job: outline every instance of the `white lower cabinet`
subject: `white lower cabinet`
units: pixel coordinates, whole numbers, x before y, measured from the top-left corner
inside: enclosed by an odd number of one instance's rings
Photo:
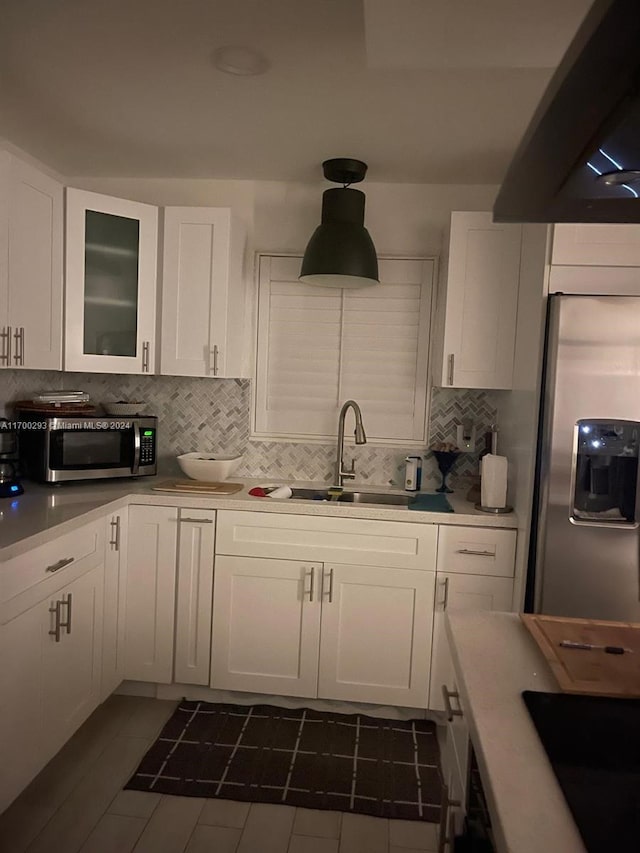
[[[513,579],[509,578],[438,572],[436,583],[436,597],[433,628],[433,639],[431,661],[431,675],[428,707],[432,710],[445,710],[445,706],[442,687],[449,683],[452,676],[452,667],[445,632],[445,615],[447,611],[458,610],[481,610],[510,611],[512,605]]]
[[[448,639],[443,631],[441,638],[440,655],[442,659],[447,661],[447,677],[442,686],[441,695],[446,695],[446,725],[440,753],[442,775],[445,788],[443,792],[443,806],[440,825],[438,853],[455,853],[455,837],[463,832],[468,799],[469,779],[469,758],[470,748],[469,729],[457,684],[449,647]]]
[[[55,583],[65,575],[41,582],[48,590],[47,595],[0,626],[0,647],[8,652],[3,656],[0,707],[1,726],[0,749],[4,766],[12,772],[0,774],[0,811],[5,808],[78,728],[100,702],[103,613],[103,562],[91,559],[86,567],[77,564],[67,570],[69,583]],[[19,609],[14,601],[5,606],[5,615]],[[34,590],[25,595],[37,595]]]
[[[261,694],[337,700],[446,711],[449,723],[442,760],[450,800],[463,803],[467,784],[468,730],[461,714],[445,629],[445,611],[461,609],[510,610],[516,531],[446,525],[297,516],[280,513],[220,511],[164,506],[131,505],[7,561],[0,577],[0,648],[7,651],[0,663],[0,753],[11,774],[0,774],[0,811],[8,805],[90,714],[124,680],[189,684]],[[451,805],[442,838],[445,846],[461,819],[464,807]]]
[[[435,572],[249,557],[217,556],[215,570],[211,686],[215,688],[315,698],[337,699],[414,707],[426,707]]]
[[[103,613],[103,566],[101,565],[77,579],[57,593],[51,606],[58,609],[52,615],[52,629],[55,633],[57,618],[60,637],[59,642],[53,634],[43,650],[43,694],[47,734],[56,743],[56,749],[66,742],[99,703],[101,678]]]
[[[133,505],[129,508],[126,594],[124,677],[129,680],[171,683],[173,679],[173,666],[178,509],[174,507]]]
[[[2,720],[2,730],[0,734],[0,752],[4,768],[11,768],[11,772],[0,772],[0,811],[1,813],[45,764],[49,756],[43,723],[44,706],[43,673],[43,647],[52,640],[47,636],[51,624],[48,598],[0,628],[0,647],[4,650],[2,666],[2,680],[0,696],[0,713]]]
[[[435,572],[351,565],[323,564],[321,594],[320,660],[317,695],[322,698],[425,708],[429,681],[430,651],[433,609]]]
[[[212,596],[214,561],[215,521],[215,511],[182,509],[179,516],[177,572],[174,681],[179,683],[209,685],[212,612]]]
[[[211,671],[211,686],[215,688],[262,693],[309,697],[315,696],[317,691],[318,649],[320,622],[319,591],[320,564],[268,558],[217,556],[215,567]]]
[[[124,643],[124,679],[157,683],[209,684],[213,570],[216,514],[214,510],[179,509],[175,507],[132,505],[129,509],[125,592]]]

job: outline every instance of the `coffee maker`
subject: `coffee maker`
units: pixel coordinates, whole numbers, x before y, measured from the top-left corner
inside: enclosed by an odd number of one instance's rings
[[[16,464],[17,464],[17,439],[16,432],[11,426],[10,422],[4,418],[0,418],[0,497],[16,497],[22,494],[24,490],[18,479]]]

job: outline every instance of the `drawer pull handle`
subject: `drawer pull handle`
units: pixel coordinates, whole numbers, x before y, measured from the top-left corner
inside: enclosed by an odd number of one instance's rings
[[[67,635],[71,633],[72,604],[72,593],[68,593],[66,599],[63,595],[62,601],[58,604],[67,607],[67,616],[64,622],[60,620],[59,625],[60,628],[66,628]]]
[[[44,571],[48,573],[52,573],[57,571],[74,562],[75,557],[70,557],[68,558],[63,558],[57,562],[53,564],[48,566]]]
[[[62,602],[58,600],[55,605],[49,608],[49,612],[55,614],[55,619],[54,630],[49,630],[48,634],[55,637],[55,642],[58,643],[61,641],[61,618],[60,609]]]
[[[490,557],[495,557],[495,552],[485,550],[461,549],[457,549],[456,553],[467,555],[479,556]]]
[[[178,520],[181,522],[193,523],[206,524],[212,524],[214,520],[209,519],[190,517],[182,517]]]
[[[442,691],[446,715],[448,721],[451,722],[455,716],[463,717],[463,712],[461,708],[454,709],[451,703],[451,699],[456,699],[459,706],[459,693],[456,691],[449,691],[446,685],[442,684]]]

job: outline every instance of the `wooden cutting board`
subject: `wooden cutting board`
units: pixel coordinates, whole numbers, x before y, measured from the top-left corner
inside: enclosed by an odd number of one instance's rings
[[[191,480],[174,480],[165,481],[151,488],[154,490],[177,493],[188,494],[213,495],[213,496],[235,494],[243,489],[243,485],[238,483],[224,482],[211,482]]]
[[[640,624],[556,617],[537,614],[520,614],[523,622],[536,642],[558,681],[561,691],[569,693],[624,697],[640,697]],[[615,646],[630,650],[620,654],[607,653],[602,649],[576,649],[559,646],[563,640],[601,646]]]

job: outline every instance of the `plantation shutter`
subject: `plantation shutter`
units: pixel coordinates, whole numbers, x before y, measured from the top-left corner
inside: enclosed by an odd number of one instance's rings
[[[432,260],[402,259],[379,260],[380,284],[360,289],[323,288],[298,282],[301,258],[262,256],[260,260],[255,421],[256,436],[331,437],[336,435],[338,413],[344,400],[354,399],[360,404],[368,439],[393,442],[424,440],[430,326],[434,265]]]

